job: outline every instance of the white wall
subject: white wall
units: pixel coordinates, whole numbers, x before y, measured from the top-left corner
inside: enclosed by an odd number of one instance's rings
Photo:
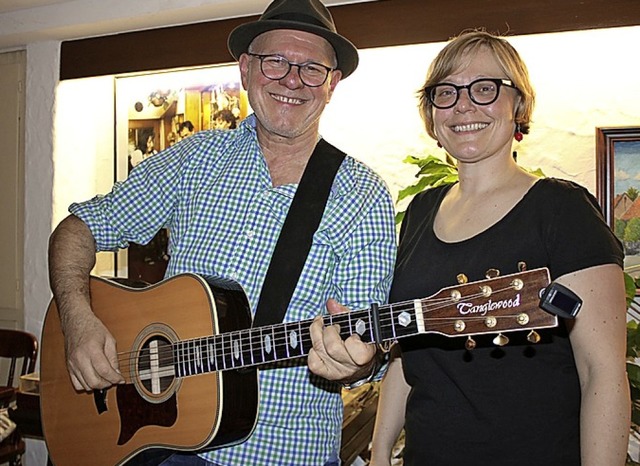
[[[24,245],[24,294],[25,330],[40,336],[44,311],[49,303],[51,294],[48,288],[47,259],[47,241],[51,228],[52,185],[54,166],[52,157],[53,149],[53,123],[56,85],[59,77],[59,43],[50,41],[33,44],[27,47],[25,138],[25,208]],[[27,439],[27,451],[24,466],[45,465],[47,456],[43,441]]]

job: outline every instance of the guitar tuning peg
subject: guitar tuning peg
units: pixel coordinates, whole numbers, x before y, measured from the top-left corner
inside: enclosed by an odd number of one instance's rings
[[[502,334],[498,334],[493,340],[493,343],[497,346],[504,346],[509,343],[509,338]]]
[[[527,267],[526,262],[522,261],[519,261],[517,265],[518,269],[519,272],[523,272],[527,270]]]
[[[534,330],[531,330],[527,336],[527,340],[532,343],[534,343],[534,344],[539,342],[541,338],[539,334]]]
[[[488,279],[492,279],[496,278],[500,275],[500,271],[498,269],[490,268],[485,273],[485,277]]]
[[[456,277],[458,284],[465,284],[468,282],[468,278],[465,274],[461,273],[456,276]]]
[[[470,336],[468,336],[466,341],[465,344],[465,348],[468,350],[473,350],[476,346],[476,341]]]

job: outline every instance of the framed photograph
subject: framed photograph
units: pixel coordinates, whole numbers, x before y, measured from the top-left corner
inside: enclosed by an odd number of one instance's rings
[[[596,128],[597,195],[606,220],[625,247],[625,270],[632,272],[640,272],[640,127],[609,127],[607,128]]]
[[[237,64],[221,66],[202,67],[175,71],[168,71],[117,77],[115,81],[116,143],[115,165],[116,181],[125,180],[132,169],[146,159],[199,131],[217,129],[233,129],[249,112],[247,94],[242,88]],[[128,249],[117,253],[116,258],[115,275],[136,282],[154,283],[163,279],[169,258],[168,246],[170,231],[163,229],[146,245],[131,244]]]

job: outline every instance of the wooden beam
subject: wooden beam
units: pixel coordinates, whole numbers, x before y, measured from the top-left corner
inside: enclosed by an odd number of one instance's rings
[[[480,28],[504,34],[519,35],[640,25],[640,0],[541,0],[522,2],[510,0],[381,0],[377,1],[339,6],[330,8],[338,29],[359,48],[365,48],[445,41],[465,29]],[[256,20],[257,16],[161,28],[78,40],[64,41],[61,45],[60,79],[64,79],[227,63],[233,60],[226,47],[228,34],[234,27],[247,21]]]

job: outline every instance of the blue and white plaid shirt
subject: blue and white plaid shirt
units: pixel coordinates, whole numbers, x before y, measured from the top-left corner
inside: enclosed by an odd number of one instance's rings
[[[70,211],[89,225],[100,251],[126,248],[130,242],[146,245],[163,226],[169,229],[169,261],[167,276],[188,272],[209,276],[232,278],[245,288],[251,308],[255,309],[271,255],[297,187],[293,184],[273,187],[267,165],[259,147],[253,115],[243,121],[235,131],[201,131],[140,164],[125,182],[117,183],[110,193],[70,207]],[[325,212],[284,320],[292,323],[326,313],[325,301],[332,297],[352,309],[363,309],[374,303],[386,303],[395,260],[396,244],[393,201],[384,182],[366,166],[350,157],[346,157],[335,179]],[[302,466],[323,465],[339,457],[343,407],[338,385],[311,375],[307,367],[299,361],[259,371],[260,387],[260,410],[256,429],[248,440],[238,445],[205,453],[203,457],[220,465],[289,465]]]

